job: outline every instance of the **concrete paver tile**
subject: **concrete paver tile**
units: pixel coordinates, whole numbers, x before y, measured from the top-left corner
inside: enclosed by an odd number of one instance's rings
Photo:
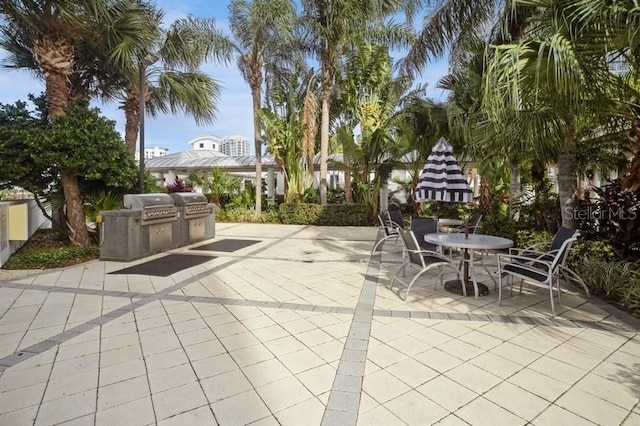
[[[411,358],[406,358],[393,365],[388,366],[385,370],[411,387],[415,388],[423,384],[439,375],[439,373]]]
[[[379,425],[398,426],[406,425],[406,423],[397,417],[390,411],[380,404],[378,406],[363,413],[358,416],[357,423],[358,426],[375,426]]]
[[[34,425],[48,425],[55,424],[85,416],[95,412],[96,396],[96,390],[78,393],[69,396],[42,403]]]
[[[496,376],[506,379],[520,370],[522,366],[502,357],[489,352],[486,352],[469,360],[469,363]]]
[[[170,389],[191,383],[196,382],[197,378],[192,368],[189,364],[182,364],[180,365],[161,370],[148,374],[148,381],[152,393],[158,393],[168,389]]]
[[[596,424],[583,417],[577,415],[561,407],[554,405],[553,404],[531,422],[532,425],[539,426],[556,426],[560,424],[564,426],[573,426],[594,425]]]
[[[542,374],[530,369],[526,368],[507,379],[507,381],[520,387],[536,395],[549,401],[554,401],[568,389],[569,389],[570,385]]]
[[[524,419],[530,421],[544,411],[551,403],[523,389],[508,382],[503,382],[484,394],[483,397],[497,405],[502,407]]]
[[[364,377],[363,382],[363,390],[374,399],[380,403],[384,403],[408,391],[410,387],[389,373],[383,370],[380,370]]]
[[[389,409],[392,413],[410,425],[427,424],[432,424],[448,415],[449,411],[441,407],[424,396],[420,393],[414,390],[410,391],[393,399],[385,404],[385,408]]]
[[[509,342],[505,342],[490,350],[489,352],[497,355],[509,360],[522,366],[528,365],[541,356],[540,354]]]
[[[37,413],[40,406],[36,405],[32,405],[26,408],[19,409],[12,411],[6,413],[0,414],[0,424],[5,425],[33,425]]]
[[[216,426],[217,423],[209,406],[205,406],[176,415],[160,421],[156,424],[159,426],[173,426],[196,425],[205,425]]]
[[[267,360],[273,358],[274,356],[265,346],[261,345],[252,346],[233,351],[229,353],[239,366],[243,367]]]
[[[139,345],[132,345],[112,350],[102,351],[100,355],[100,364],[101,368],[107,367],[132,360],[139,359],[143,358],[141,346]]]
[[[5,391],[0,393],[0,414],[4,414],[40,403],[47,384],[46,382],[40,382],[40,383]]]
[[[557,405],[564,408],[570,412],[577,413],[601,425],[619,425],[625,418],[629,411],[621,408],[595,396],[578,389],[572,388],[560,397],[556,402]]]
[[[266,384],[291,376],[293,374],[277,359],[273,358],[268,360],[251,365],[243,368],[243,371],[255,388],[259,387]]]
[[[255,389],[272,412],[277,412],[301,402],[313,398],[313,394],[303,386],[296,377],[288,377],[257,388]]]
[[[308,389],[316,396],[331,390],[333,384],[336,371],[336,369],[326,364],[311,369],[298,374],[296,376],[306,387]]]
[[[190,362],[185,352],[182,348],[177,349],[144,357],[148,373],[164,370],[173,367]]]
[[[525,424],[524,420],[501,407],[493,403],[480,396],[455,412],[457,416],[471,424],[480,426],[484,425],[488,426],[501,425],[512,425]]]
[[[100,373],[99,382],[102,387],[110,384],[144,375],[147,373],[144,361],[139,359],[134,360],[114,365],[100,369]]]
[[[199,384],[194,382],[182,386],[176,387],[157,393],[152,394],[153,406],[157,420],[161,420],[206,405],[208,402]]]
[[[184,351],[191,362],[196,361],[218,355],[226,352],[226,350],[220,341],[213,337],[210,340],[199,343],[191,344],[193,345],[184,346]]]
[[[212,403],[247,391],[253,388],[251,384],[240,370],[235,370],[227,372],[199,381],[209,402]]]
[[[270,415],[270,411],[254,389],[249,391],[230,397],[212,404],[211,406],[219,425],[223,426],[232,425],[245,425],[263,418]]]
[[[325,407],[318,399],[312,398],[275,413],[275,415],[279,423],[284,426],[297,426],[302,424],[315,425],[320,425],[325,408]]]
[[[155,423],[155,417],[152,402],[150,397],[145,397],[104,410],[100,410],[96,412],[95,426],[110,426],[118,424],[141,425],[149,425]]]
[[[11,369],[4,372],[0,378],[0,395],[4,392],[17,389],[28,386],[48,381],[49,376],[52,368],[52,364],[44,364],[37,366],[28,368],[28,369],[19,370]]]
[[[423,364],[440,373],[443,373],[452,369],[463,363],[462,360],[455,357],[436,348],[432,348],[415,356],[414,358]]]
[[[407,358],[407,355],[385,344],[381,344],[370,348],[367,352],[367,359],[373,362],[377,365],[383,368],[389,366]]]
[[[465,363],[448,371],[444,374],[449,378],[479,394],[482,394],[500,383],[502,379],[471,364]]]
[[[283,355],[279,356],[279,359],[292,373],[297,374],[321,365],[325,364],[325,361],[308,348],[303,348],[303,349]]]
[[[451,412],[453,412],[476,398],[479,395],[445,376],[439,376],[415,389],[430,399]]]
[[[147,377],[142,376],[98,388],[98,392],[97,411],[105,410],[143,398],[150,397],[150,391]]]
[[[233,359],[226,353],[192,362],[191,364],[196,373],[197,377],[201,380],[213,376],[226,372],[234,370],[238,368]]]
[[[76,374],[72,374],[49,380],[43,401],[49,401],[75,394],[82,392],[95,391],[98,386],[98,371],[97,370],[83,372]]]

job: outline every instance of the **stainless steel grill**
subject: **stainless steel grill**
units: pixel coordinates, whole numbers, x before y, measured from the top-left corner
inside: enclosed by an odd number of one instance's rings
[[[124,207],[128,209],[141,211],[141,225],[149,225],[170,222],[177,220],[178,210],[175,205],[174,199],[168,194],[154,193],[150,194],[126,194],[124,197]]]
[[[212,205],[208,204],[208,200],[203,194],[187,192],[181,192],[179,193],[174,193],[168,194],[173,200],[178,208],[184,208],[184,213],[185,219],[191,219],[208,216],[212,213],[213,209]]]

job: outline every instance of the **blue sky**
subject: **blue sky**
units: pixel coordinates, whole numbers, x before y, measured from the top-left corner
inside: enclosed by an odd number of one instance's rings
[[[145,123],[145,142],[147,147],[155,147],[168,148],[172,153],[191,149],[189,141],[194,138],[205,135],[229,136],[238,134],[253,139],[251,96],[248,85],[242,78],[234,61],[228,65],[205,64],[202,69],[216,79],[223,88],[218,109],[217,119],[213,125],[199,127],[190,116],[180,115],[174,116],[170,115],[153,118],[147,116]],[[230,1],[218,0],[191,0],[187,1],[165,0],[157,0],[157,6],[165,11],[165,25],[190,14],[200,17],[215,18],[217,25],[228,34],[227,7]],[[0,103],[13,103],[18,100],[26,100],[29,93],[39,94],[44,88],[44,84],[25,71],[10,71],[0,68]],[[428,83],[428,96],[435,99],[444,99],[443,91],[435,89],[436,81],[448,72],[446,59],[432,64],[422,72],[421,82]],[[115,104],[95,103],[104,115],[117,122],[117,129],[123,133],[124,125],[124,115]]]

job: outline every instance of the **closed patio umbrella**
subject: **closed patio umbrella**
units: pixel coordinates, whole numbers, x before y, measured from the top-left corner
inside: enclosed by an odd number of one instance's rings
[[[446,139],[441,137],[433,148],[427,159],[424,167],[420,173],[418,183],[414,191],[413,198],[416,202],[436,201],[453,202],[473,202],[473,193],[468,183],[453,154],[453,149]]]
[[[432,149],[419,176],[419,179],[413,194],[413,199],[417,202],[435,201],[440,202],[455,202],[468,203],[473,201],[473,193],[453,153],[453,148],[444,137],[441,137]],[[468,284],[468,265],[465,261],[464,284],[457,281],[447,282],[445,288],[455,293],[462,294],[462,285]],[[465,220],[465,235],[468,236],[468,229],[467,220]],[[465,259],[468,259],[468,253],[465,251]]]

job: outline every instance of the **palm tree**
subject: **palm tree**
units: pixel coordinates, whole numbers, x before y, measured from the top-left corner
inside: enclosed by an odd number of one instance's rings
[[[116,66],[126,67],[126,60],[138,44],[146,42],[148,23],[147,17],[140,2],[123,0],[119,1],[98,0],[88,1],[53,0],[45,2],[17,1],[0,1],[0,32],[2,36],[1,45],[13,55],[14,65],[20,67],[31,66],[31,70],[44,80],[46,89],[45,97],[49,116],[53,119],[63,114],[71,93],[71,79],[78,70],[76,62],[75,49],[85,39],[100,40],[104,49],[109,52],[109,60]],[[65,199],[66,217],[71,243],[84,247],[91,243],[85,223],[84,209],[77,176],[68,170],[60,170],[60,176]]]
[[[618,95],[618,78],[609,72],[600,52],[590,47],[593,41],[578,29],[569,27],[565,24],[572,11],[566,8],[540,8],[530,34],[518,44],[497,46],[492,49],[486,80],[486,94],[484,98],[488,112],[498,112],[493,117],[496,122],[510,108],[516,113],[535,114],[541,119],[533,123],[529,130],[539,138],[555,141],[558,170],[558,194],[561,202],[562,226],[575,227],[577,222],[574,210],[576,205],[577,163],[576,151],[582,123],[604,123],[614,112],[612,98]]]
[[[157,36],[151,45],[139,47],[138,54],[131,58],[133,68],[141,67],[145,71],[146,93],[140,94],[140,79],[137,72],[123,78],[124,82],[120,87],[122,91],[116,96],[121,99],[126,119],[125,138],[130,154],[134,153],[140,123],[139,110],[139,96],[146,96],[146,111],[153,116],[159,113],[168,113],[175,114],[183,112],[193,117],[197,124],[210,124],[214,122],[221,88],[218,82],[210,75],[197,69],[207,61],[226,62],[231,59],[234,47],[232,43],[216,26],[213,19],[190,17],[176,20],[167,30],[162,30],[162,13],[150,10],[151,21],[157,26]],[[160,66],[144,63],[150,60],[160,62]]]
[[[400,47],[408,45],[410,34],[407,26],[397,24],[392,21],[384,22],[385,17],[404,9],[409,17],[413,13],[417,2],[413,0],[391,1],[365,0],[302,0],[303,10],[303,25],[305,29],[305,48],[319,61],[322,86],[320,142],[320,200],[322,205],[327,204],[327,163],[329,147],[330,119],[330,107],[332,95],[335,91],[336,68],[346,46],[354,40],[361,38],[368,41],[378,41],[386,43],[390,47]]]
[[[297,17],[296,10],[292,0],[233,0],[229,6],[230,26],[240,53],[238,64],[241,71],[251,90],[252,100],[256,172],[255,184],[256,190],[256,202],[255,209],[259,214],[262,209],[261,203],[262,185],[262,129],[260,119],[260,110],[262,106],[262,85],[264,81],[264,70],[284,56],[292,52],[292,44]]]

